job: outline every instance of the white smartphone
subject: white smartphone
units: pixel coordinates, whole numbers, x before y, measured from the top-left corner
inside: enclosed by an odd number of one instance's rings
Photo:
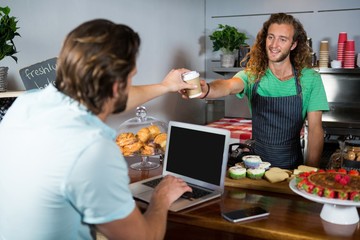
[[[266,210],[260,207],[254,207],[250,208],[232,211],[230,212],[222,213],[222,216],[227,220],[231,222],[238,222],[252,219],[262,217],[268,216],[270,214]]]

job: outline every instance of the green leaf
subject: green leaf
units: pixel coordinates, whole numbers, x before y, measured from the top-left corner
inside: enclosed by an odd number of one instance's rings
[[[18,22],[16,18],[17,17],[9,16],[10,12],[10,8],[8,6],[6,7],[0,7],[0,60],[1,60],[7,56],[9,56],[17,62],[18,58],[13,55],[17,53],[15,45],[13,41],[13,40],[16,36],[20,36],[20,34],[16,31],[20,28],[17,26]]]
[[[246,39],[248,39],[248,38],[245,33],[239,32],[235,27],[227,25],[219,24],[217,30],[212,33],[209,37],[213,42],[213,51],[217,51],[220,50],[228,52],[232,52],[240,47],[240,45],[244,44]]]

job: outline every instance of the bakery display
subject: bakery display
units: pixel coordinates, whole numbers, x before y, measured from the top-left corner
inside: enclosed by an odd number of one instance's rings
[[[147,109],[143,106],[136,107],[136,116],[125,121],[117,128],[117,134],[116,142],[125,157],[130,157],[134,160],[141,158],[141,161],[130,164],[130,168],[137,170],[151,170],[160,167],[166,148],[166,143],[168,127],[166,123],[147,115]]]

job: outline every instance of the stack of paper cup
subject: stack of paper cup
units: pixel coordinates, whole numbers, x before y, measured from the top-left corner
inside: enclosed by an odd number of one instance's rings
[[[355,68],[355,41],[353,40],[347,40],[345,44],[344,64],[344,68]]]
[[[319,63],[319,67],[324,68],[328,68],[329,62],[329,45],[328,41],[321,41],[320,46]]]
[[[347,33],[345,32],[341,32],[339,33],[338,42],[337,56],[337,60],[338,60],[342,62],[342,66],[344,65],[345,51],[345,44],[347,40]]]
[[[360,69],[360,53],[358,53],[357,58],[357,67],[359,67]]]

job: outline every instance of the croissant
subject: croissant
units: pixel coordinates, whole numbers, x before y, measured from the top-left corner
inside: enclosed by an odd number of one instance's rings
[[[144,145],[142,149],[141,150],[141,154],[144,155],[154,155],[155,153],[155,147],[151,145]]]
[[[123,153],[130,154],[130,155],[136,152],[137,152],[143,147],[143,143],[139,141],[135,142],[131,144],[126,145],[122,148],[123,152]]]
[[[154,142],[155,143],[159,145],[163,151],[165,151],[167,138],[167,134],[165,133],[161,133],[159,134],[155,137]]]
[[[150,130],[147,128],[142,128],[137,132],[137,136],[140,141],[144,143],[145,143],[149,140],[151,135],[150,134]]]
[[[136,142],[136,138],[134,134],[130,132],[126,133],[123,133],[119,134],[117,138],[116,139],[116,143],[121,147],[125,146],[126,145],[131,144],[135,142]]]
[[[151,138],[152,139],[154,139],[157,135],[161,133],[161,132],[160,128],[156,125],[150,125],[149,127],[148,125],[149,132],[150,130]]]

